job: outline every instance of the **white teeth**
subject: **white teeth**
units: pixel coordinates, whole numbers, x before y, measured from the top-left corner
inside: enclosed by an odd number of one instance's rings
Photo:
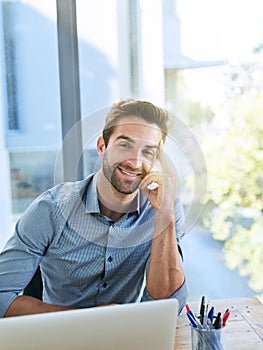
[[[136,174],[132,174],[127,172],[122,169],[120,170],[127,175],[132,177],[136,177],[138,175]]]

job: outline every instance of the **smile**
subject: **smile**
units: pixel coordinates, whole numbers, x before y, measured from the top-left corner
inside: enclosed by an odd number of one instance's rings
[[[141,174],[142,173],[131,173],[124,170],[120,168],[117,169],[121,170],[119,171],[126,175],[133,178],[139,177]]]

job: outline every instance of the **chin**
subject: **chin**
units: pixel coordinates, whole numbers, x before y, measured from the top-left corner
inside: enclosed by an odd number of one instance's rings
[[[126,186],[115,186],[113,183],[112,185],[119,193],[129,195],[134,193],[138,190],[139,184],[135,184],[128,187]]]

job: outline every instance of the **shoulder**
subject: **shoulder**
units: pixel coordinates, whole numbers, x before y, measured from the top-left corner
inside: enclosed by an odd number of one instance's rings
[[[47,193],[53,198],[54,202],[58,204],[60,203],[73,201],[78,198],[82,198],[85,194],[88,185],[92,177],[90,175],[89,177],[83,180],[75,182],[66,182],[58,185],[48,190]]]
[[[70,203],[75,200],[82,199],[85,195],[87,187],[89,183],[92,179],[93,177],[93,173],[83,180],[74,182],[67,182],[57,185],[50,189],[45,192],[46,196],[49,196],[53,201],[56,204]]]
[[[93,175],[91,175],[83,180],[75,182],[67,182],[59,184],[47,190],[37,197],[26,210],[25,214],[33,213],[38,216],[46,214],[47,215],[56,215],[57,212],[62,210],[65,213],[70,212],[71,208],[76,206],[77,203],[82,201],[83,196],[85,195],[86,189]]]

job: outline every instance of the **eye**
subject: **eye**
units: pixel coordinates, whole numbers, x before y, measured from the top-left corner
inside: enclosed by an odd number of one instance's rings
[[[121,142],[120,144],[119,142],[119,147],[126,149],[130,149],[131,147],[129,143],[125,142]]]
[[[150,158],[154,158],[156,153],[155,151],[150,149],[147,149],[143,151],[143,154],[148,157]]]

